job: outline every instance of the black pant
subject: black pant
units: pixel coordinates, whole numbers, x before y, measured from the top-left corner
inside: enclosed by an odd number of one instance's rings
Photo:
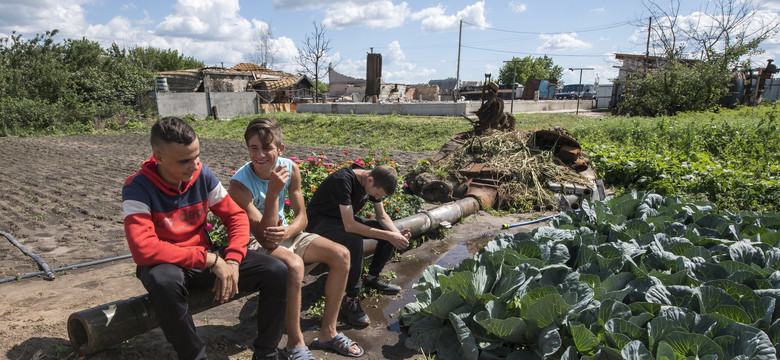
[[[205,343],[197,334],[187,300],[189,289],[212,287],[216,277],[209,269],[184,269],[172,263],[147,266],[138,266],[136,274],[150,295],[150,299],[161,328],[168,342],[172,344],[180,359],[205,359]],[[259,292],[256,322],[258,334],[254,342],[255,354],[258,358],[275,356],[284,324],[287,289],[287,267],[278,259],[249,250],[240,265],[238,286],[240,291]]]
[[[347,247],[350,252],[350,269],[347,280],[346,289],[346,296],[351,297],[356,297],[360,291],[361,285],[360,279],[363,267],[363,260],[364,256],[363,247],[363,238],[360,234],[346,232],[342,221],[337,218],[329,218],[322,217],[315,219],[309,218],[309,224],[306,231],[317,234]],[[379,240],[367,273],[378,277],[385,265],[393,256],[395,252],[395,248],[389,241]],[[378,221],[359,217],[354,217],[355,221],[374,228],[383,229]]]

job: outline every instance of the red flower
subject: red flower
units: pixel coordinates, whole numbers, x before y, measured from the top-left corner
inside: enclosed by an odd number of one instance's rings
[[[372,213],[368,212],[366,214],[367,217],[372,217]]]
[[[348,151],[343,151],[343,153],[348,155],[349,154],[351,153]]]
[[[214,227],[213,226],[211,223],[210,223],[206,223],[205,228],[208,230]]]
[[[397,213],[400,212],[400,208],[399,207],[395,207],[394,211]]]

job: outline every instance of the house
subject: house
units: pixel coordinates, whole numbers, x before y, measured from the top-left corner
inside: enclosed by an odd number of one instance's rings
[[[159,80],[164,78],[167,83],[167,90],[173,92],[249,92],[254,91],[262,103],[292,102],[310,100],[313,96],[313,83],[303,74],[291,74],[264,68],[252,63],[242,63],[228,69],[217,67],[172,71],[158,72],[158,84],[163,83]],[[158,85],[158,91],[163,91]]]

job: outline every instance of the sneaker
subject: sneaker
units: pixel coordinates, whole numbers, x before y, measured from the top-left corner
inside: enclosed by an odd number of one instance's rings
[[[340,314],[346,318],[349,324],[359,327],[364,327],[370,325],[370,319],[362,308],[360,303],[361,301],[359,297],[352,298],[348,300],[345,296],[340,309]]]
[[[394,295],[399,293],[401,289],[399,286],[391,284],[380,276],[373,276],[366,274],[363,279],[363,285],[376,289],[382,293],[388,295]]]

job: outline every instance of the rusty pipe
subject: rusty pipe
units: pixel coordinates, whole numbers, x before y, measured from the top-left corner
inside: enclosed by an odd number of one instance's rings
[[[402,229],[409,229],[413,237],[421,235],[439,227],[442,222],[447,222],[454,223],[458,221],[462,218],[473,214],[480,210],[479,202],[473,197],[467,197],[462,199],[439,206],[430,210],[420,212],[414,215],[394,221],[397,228]]]
[[[83,355],[91,354],[114,345],[155,328],[159,326],[148,295],[147,294],[113,302],[77,312],[70,315],[67,322],[67,328],[70,342],[76,353]],[[214,293],[205,288],[190,291],[188,298],[190,312],[194,314],[204,311],[219,305],[218,301],[214,301]],[[251,292],[239,292],[235,299],[251,294]]]

